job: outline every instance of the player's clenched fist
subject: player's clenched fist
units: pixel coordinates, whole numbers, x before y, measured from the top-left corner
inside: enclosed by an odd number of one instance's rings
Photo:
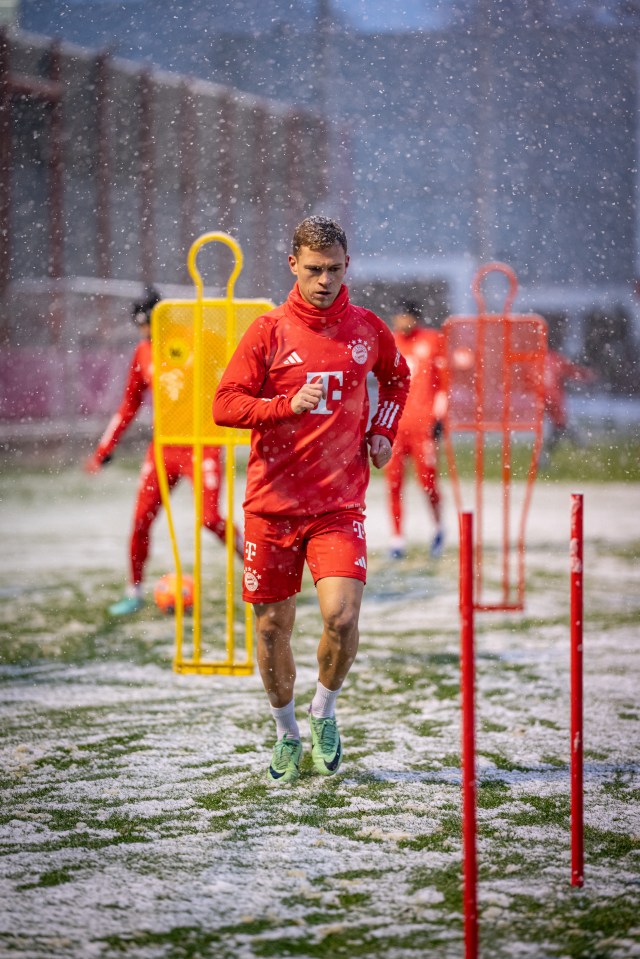
[[[323,397],[325,393],[322,383],[320,380],[304,384],[291,400],[291,406],[294,413],[301,414],[315,408]]]
[[[374,466],[379,469],[384,467],[389,461],[391,457],[392,449],[390,441],[386,437],[379,434],[373,434],[369,439],[371,460]]]

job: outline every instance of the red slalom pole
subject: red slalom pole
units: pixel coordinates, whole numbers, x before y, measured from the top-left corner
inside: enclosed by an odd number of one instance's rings
[[[463,841],[463,882],[465,959],[477,959],[478,952],[476,822],[475,727],[475,672],[474,647],[473,543],[473,515],[469,513],[460,513],[460,592],[461,648],[460,659],[461,669],[462,735],[462,819]]]
[[[572,886],[582,886],[584,881],[584,833],[583,810],[583,494],[571,494],[570,580],[571,600],[571,763],[571,855],[572,862],[571,881]]]

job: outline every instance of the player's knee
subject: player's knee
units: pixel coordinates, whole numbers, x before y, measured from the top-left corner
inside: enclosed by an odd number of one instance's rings
[[[350,638],[357,629],[358,625],[358,609],[350,604],[337,607],[325,612],[324,621],[326,631],[339,642]]]
[[[273,647],[281,643],[285,643],[290,640],[292,629],[291,617],[278,615],[278,611],[269,610],[269,611],[256,615],[256,630],[258,641],[268,647]]]

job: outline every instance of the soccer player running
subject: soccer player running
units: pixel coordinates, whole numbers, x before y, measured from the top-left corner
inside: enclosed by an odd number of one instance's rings
[[[242,338],[219,384],[214,403],[214,419],[219,425],[252,429],[245,502],[245,556],[243,598],[254,605],[259,669],[276,726],[276,741],[267,775],[272,782],[287,783],[297,780],[302,751],[301,736],[295,713],[294,686],[296,671],[291,639],[305,560],[315,581],[323,628],[317,651],[318,681],[309,712],[313,766],[322,776],[336,773],[342,761],[342,747],[335,716],[336,698],[355,659],[359,641],[358,623],[367,565],[365,533],[365,494],[369,479],[369,458],[378,469],[386,465],[409,388],[409,371],[386,324],[371,311],[352,305],[343,281],[349,261],[345,232],[333,219],[311,215],[296,228],[288,261],[296,282],[284,304],[254,321]],[[371,370],[379,382],[378,408],[367,433],[369,409],[367,376]]]
[[[444,337],[437,329],[423,327],[419,308],[412,302],[408,302],[391,318],[396,344],[411,370],[411,388],[395,442],[391,459],[385,471],[391,520],[393,533],[390,544],[390,556],[395,559],[402,559],[407,552],[402,528],[403,520],[402,492],[406,459],[411,458],[414,464],[417,479],[428,499],[435,523],[435,530],[430,549],[432,557],[440,558],[444,544],[441,499],[437,473],[437,443],[446,411],[445,360]]]
[[[93,454],[86,461],[84,467],[87,472],[95,473],[112,458],[113,452],[140,408],[146,393],[152,386],[151,311],[161,298],[158,292],[151,287],[146,290],[144,299],[132,305],[132,318],[138,329],[140,339],[131,360],[121,405],[109,423]],[[116,617],[130,615],[139,611],[144,606],[143,585],[144,568],[149,554],[151,528],[162,503],[152,441],[148,446],[140,473],[129,549],[130,559],[130,579],[123,598],[109,607],[109,614]],[[221,470],[221,451],[219,447],[205,447],[203,451],[202,470],[203,474],[203,525],[210,530],[224,543],[226,524],[219,511],[219,501]],[[163,454],[169,488],[173,489],[181,477],[193,478],[192,447],[187,446],[164,447]],[[240,531],[235,531],[236,552],[243,557],[243,546]]]

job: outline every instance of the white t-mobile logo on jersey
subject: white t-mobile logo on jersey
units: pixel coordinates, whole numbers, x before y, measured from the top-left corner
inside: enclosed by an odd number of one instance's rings
[[[252,542],[247,541],[245,544],[245,556],[247,561],[250,562],[254,559],[256,552],[256,544]]]
[[[327,406],[327,400],[339,401],[342,397],[342,389],[329,389],[330,379],[333,378],[338,381],[338,384],[341,388],[343,384],[343,371],[329,371],[325,372],[307,372],[307,383],[317,381],[320,377],[325,395],[321,399],[316,407],[309,412],[319,414],[330,414],[334,411]]]
[[[365,538],[364,531],[364,525],[362,522],[354,520],[353,523],[353,528],[355,533],[358,538],[363,539]]]

